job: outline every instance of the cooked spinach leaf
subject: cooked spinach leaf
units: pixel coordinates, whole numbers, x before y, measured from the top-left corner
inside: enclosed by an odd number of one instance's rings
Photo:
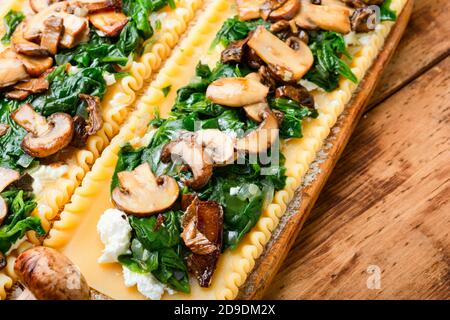
[[[310,45],[309,45],[314,57],[314,64],[305,77],[308,80],[316,84],[328,92],[332,91],[337,88],[339,77],[342,76],[357,84],[358,80],[349,67],[340,57],[343,55],[350,59],[351,57],[346,50],[346,46],[343,36],[337,32],[319,31],[319,32],[310,32]]]
[[[132,253],[127,255],[123,255],[118,259],[124,266],[135,272],[144,273],[150,272],[161,282],[178,291],[189,293],[190,289],[187,268],[183,259],[185,250],[181,238],[180,218],[183,213],[179,211],[168,211],[158,217],[154,216],[147,218],[130,217],[130,223],[133,229],[134,237],[132,241],[131,249]]]
[[[235,17],[227,19],[217,34],[211,45],[211,49],[212,48],[216,47],[219,43],[226,47],[232,42],[238,40],[243,39],[247,36],[249,32],[254,30],[260,25],[264,25],[267,29],[270,25],[270,22],[265,21],[262,19],[253,20],[249,21],[241,21],[237,15]]]
[[[0,149],[2,154],[0,158],[0,166],[9,168],[21,171],[32,166],[35,162],[32,157],[26,154],[21,147],[21,143],[26,133],[26,131],[10,118],[10,114],[20,106],[19,102],[14,100],[10,100],[0,96],[0,123],[8,125],[9,127],[6,133],[0,137]]]
[[[393,0],[385,0],[382,5],[381,3],[380,10],[380,20],[383,21],[394,21],[397,19],[397,15],[396,12],[391,9],[390,8],[392,1]]]
[[[318,112],[314,109],[310,109],[301,105],[294,101],[286,98],[276,98],[270,100],[270,104],[271,108],[283,112],[284,116],[283,121],[280,127],[280,137],[287,139],[288,138],[302,138],[302,120],[307,117],[314,118],[318,117]]]
[[[24,14],[23,13],[18,11],[10,10],[6,15],[3,20],[4,22],[5,33],[3,37],[1,38],[1,42],[4,44],[9,43],[10,39],[16,28],[25,18]]]
[[[1,195],[7,202],[9,214],[0,228],[0,251],[4,253],[7,252],[15,241],[23,237],[27,231],[32,230],[36,231],[39,236],[45,235],[45,232],[41,225],[40,217],[30,217],[31,213],[37,205],[37,204],[32,195],[23,191],[13,190],[12,190],[1,193]]]

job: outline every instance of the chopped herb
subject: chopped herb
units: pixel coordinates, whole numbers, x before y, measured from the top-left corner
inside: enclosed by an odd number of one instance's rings
[[[167,86],[163,88],[162,89],[164,95],[166,98],[168,94],[169,94],[171,90],[171,85]]]

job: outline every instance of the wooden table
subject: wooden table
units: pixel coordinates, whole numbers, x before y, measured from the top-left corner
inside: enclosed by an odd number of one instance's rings
[[[450,0],[416,0],[414,11],[410,24],[369,106],[315,206],[309,218],[275,279],[266,292],[266,299],[450,299],[450,55]]]

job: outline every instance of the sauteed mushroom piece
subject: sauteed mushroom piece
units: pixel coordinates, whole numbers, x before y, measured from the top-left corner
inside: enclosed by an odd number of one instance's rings
[[[55,55],[57,53],[58,45],[60,41],[63,31],[63,18],[55,16],[49,16],[44,22],[44,27],[41,38],[41,47],[47,50],[51,55]]]
[[[11,118],[22,127],[29,132],[24,138],[21,145],[25,152],[34,157],[42,158],[54,154],[68,145],[72,139],[74,131],[73,121],[70,115],[63,113],[55,113],[46,119],[46,118],[35,112],[30,104],[25,104],[21,106],[11,114]]]
[[[255,31],[248,43],[249,47],[255,50],[259,57],[267,63],[280,79],[287,82],[300,80],[307,72],[313,64],[314,60],[312,53],[308,46],[304,43],[300,42],[298,50],[295,50],[290,47],[284,42],[268,31],[263,26],[259,26]]]
[[[302,86],[298,85],[294,86],[292,85],[285,85],[278,87],[275,91],[275,96],[278,98],[283,97],[288,98],[297,102],[302,105],[312,109],[315,107],[314,100],[313,96]]]
[[[128,22],[128,17],[120,12],[110,11],[105,12],[100,12],[89,15],[89,19],[92,24],[98,29],[103,32],[110,37],[114,37],[120,34],[121,31],[125,26]]]
[[[279,127],[277,118],[271,110],[266,110],[262,112],[262,118],[264,119],[261,123],[258,128],[254,130],[244,137],[237,140],[236,146],[236,150],[241,152],[245,152],[255,154],[266,151],[278,138],[278,129]]]
[[[194,189],[200,189],[207,184],[212,175],[213,169],[213,161],[209,155],[205,152],[203,147],[195,142],[195,136],[193,135],[187,137],[181,137],[177,140],[170,142],[162,148],[161,156],[161,160],[165,162],[181,160],[192,172],[193,177],[188,179],[183,177],[182,181],[188,186]]]
[[[234,140],[223,132],[217,129],[207,129],[203,130],[200,130],[195,133],[195,142],[200,145],[204,147],[204,151],[210,156],[215,165],[220,165],[227,164],[231,163],[234,159]]]
[[[351,27],[353,31],[358,32],[369,32],[374,30],[376,26],[377,22],[377,18],[376,11],[369,7],[359,8],[354,11],[351,17]]]
[[[99,131],[103,124],[103,118],[101,112],[100,103],[100,99],[97,97],[84,94],[80,94],[80,98],[85,101],[86,101],[87,105],[87,111],[89,115],[88,122],[86,128],[86,132],[88,135],[92,135]]]
[[[149,163],[144,163],[135,168],[133,171],[123,171],[118,173],[119,186],[114,189],[112,193],[112,200],[118,208],[129,214],[137,216],[149,216],[163,211],[170,208],[175,202],[179,195],[179,188],[175,179],[169,176],[163,176],[157,177],[152,173]]]
[[[263,4],[264,4],[265,0],[237,0],[237,6],[239,19],[243,21],[255,19],[260,17],[260,9]]]
[[[22,62],[15,58],[0,58],[0,88],[11,86],[21,80],[27,79],[29,76]]]
[[[39,45],[24,38],[24,33],[23,29],[27,22],[22,22],[16,29],[12,35],[11,40],[12,48],[18,53],[23,55],[36,57],[47,56],[50,54],[47,49],[40,46]]]
[[[88,300],[90,295],[88,284],[76,265],[73,264],[68,258],[52,248],[38,246],[27,250],[18,256],[15,262],[14,270],[20,281],[32,294],[36,299],[43,300]]]
[[[351,32],[350,19],[351,10],[347,8],[335,6],[315,5],[310,3],[309,0],[301,0],[301,9],[295,18],[295,21],[298,26],[305,29],[316,29],[318,28],[326,30],[339,32],[345,34]]]
[[[259,82],[249,78],[233,77],[228,78],[221,78],[211,83],[206,90],[206,97],[215,103],[230,107],[239,107],[261,101],[267,96],[269,89]]]
[[[0,53],[0,59],[16,59],[20,61],[23,65],[27,74],[32,77],[38,77],[45,72],[51,68],[53,64],[53,59],[50,57],[32,57],[17,53],[11,48],[8,48]],[[1,67],[4,64],[0,64]]]
[[[268,17],[268,19],[272,21],[285,20],[289,20],[296,16],[300,8],[300,1],[298,0],[287,0],[283,5],[275,10],[271,11]]]

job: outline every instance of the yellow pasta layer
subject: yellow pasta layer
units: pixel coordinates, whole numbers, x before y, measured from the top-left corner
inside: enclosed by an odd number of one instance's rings
[[[208,50],[209,45],[227,17],[234,15],[229,0],[215,0],[202,16],[198,23],[158,75],[138,104],[137,109],[131,116],[129,121],[120,131],[96,162],[61,214],[60,220],[55,222],[44,244],[59,249],[78,265],[91,287],[113,298],[120,299],[140,299],[144,298],[133,288],[126,288],[123,282],[120,264],[99,265],[96,260],[101,254],[103,246],[96,232],[96,225],[101,214],[107,209],[112,207],[109,186],[118,157],[118,152],[124,143],[134,138],[143,136],[155,108],[158,107],[162,116],[166,116],[170,111],[174,101],[177,89],[185,85],[192,79],[195,66]],[[200,288],[195,280],[191,278],[191,294],[164,295],[169,299],[232,299],[237,296],[239,287],[244,283],[271,236],[293,195],[295,190],[300,187],[303,178],[331,129],[349,101],[357,86],[348,80],[342,78],[336,91],[329,93],[319,93],[315,95],[316,102],[319,112],[319,118],[304,122],[304,137],[300,139],[291,139],[282,143],[282,151],[286,157],[287,179],[286,187],[275,194],[273,201],[262,214],[257,224],[244,238],[235,250],[226,250],[220,258],[210,288]],[[363,36],[363,45],[353,50],[354,58],[351,64],[352,70],[360,81],[381,49],[393,23],[385,22],[374,31]],[[391,7],[399,13],[407,0],[394,0]],[[173,86],[171,91],[166,98],[161,90],[169,85]],[[213,52],[209,56],[217,58],[217,52]]]
[[[51,183],[46,184],[42,192],[36,194],[38,205],[33,214],[39,216],[45,230],[49,230],[53,221],[70,198],[77,187],[94,162],[110,142],[113,137],[119,132],[121,126],[126,120],[136,99],[136,91],[142,89],[145,81],[151,78],[152,74],[160,68],[164,61],[168,58],[181,36],[186,30],[190,22],[195,16],[196,11],[203,5],[204,0],[176,0],[176,9],[165,8],[159,11],[161,24],[161,28],[155,31],[154,36],[145,43],[143,54],[135,60],[130,59],[129,63],[122,70],[130,74],[107,88],[107,92],[102,101],[102,114],[104,122],[102,129],[88,139],[85,149],[71,149],[68,156],[64,160],[64,164],[68,165],[68,172]],[[22,0],[17,0],[6,3],[0,7],[1,18],[10,10],[29,12],[28,1]],[[11,267],[6,271],[0,271],[0,299],[5,297],[2,293],[14,274]],[[30,242],[36,244],[40,243],[33,232],[28,232],[27,235]],[[14,251],[11,256],[16,256],[18,252]],[[0,50],[4,49],[0,44]]]

